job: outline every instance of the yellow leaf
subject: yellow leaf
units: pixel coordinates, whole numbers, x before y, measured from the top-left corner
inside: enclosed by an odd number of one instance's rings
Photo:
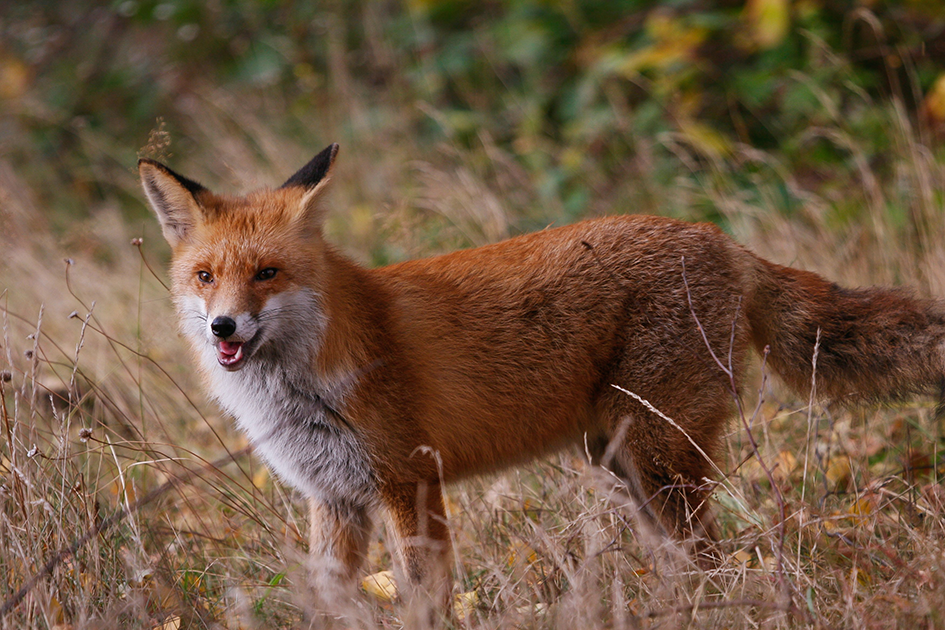
[[[777,46],[784,40],[788,33],[790,25],[790,0],[748,0],[745,9],[745,17],[754,43],[761,49],[768,49]]]
[[[269,472],[267,467],[263,465],[259,465],[256,470],[252,478],[252,481],[255,487],[262,490],[269,479]]]
[[[691,120],[681,120],[680,125],[680,131],[686,140],[697,150],[707,156],[719,158],[732,154],[731,144],[724,135],[707,125]]]
[[[840,516],[840,512],[834,510],[831,514],[824,518],[822,522],[822,526],[825,533],[832,534],[839,531],[838,518]]]
[[[460,621],[464,620],[469,616],[479,603],[479,597],[477,591],[471,591],[457,594],[454,598],[453,603],[453,609],[455,617]]]
[[[849,457],[845,455],[838,455],[831,458],[825,474],[828,480],[836,486],[846,486],[849,482],[852,476],[852,472],[851,463]]]
[[[137,492],[131,480],[126,480],[124,484],[123,484],[121,479],[117,479],[112,482],[110,490],[115,497],[120,497],[124,496],[124,500],[129,504],[134,503],[137,498]]]
[[[794,471],[797,467],[797,459],[793,453],[787,450],[782,450],[778,455],[772,466],[772,473],[775,478],[781,480],[787,479]]]
[[[923,105],[923,111],[932,119],[937,122],[945,122],[945,73],[941,73],[938,77],[926,96]]]
[[[388,570],[379,572],[366,576],[362,581],[362,588],[369,594],[382,601],[389,602],[395,600],[398,593],[393,571]]]
[[[874,513],[875,509],[875,503],[871,495],[865,495],[857,499],[848,509],[848,513],[852,515],[854,524],[859,525],[863,523],[868,517]]]
[[[152,627],[152,630],[179,630],[181,623],[181,618],[178,616],[172,616],[167,619],[162,623]]]
[[[762,560],[764,568],[769,572],[773,572],[777,570],[777,564],[778,566],[777,558],[773,556],[763,556]]]
[[[448,518],[453,518],[458,514],[462,513],[462,509],[460,504],[455,501],[450,495],[445,493],[443,497]]]
[[[0,58],[0,98],[5,99],[16,99],[22,96],[26,92],[29,82],[29,71],[27,67],[24,63],[17,59],[9,57]]]
[[[752,553],[745,549],[740,549],[730,556],[736,564],[746,564],[751,561],[753,557]]]
[[[865,587],[869,586],[870,582],[870,577],[869,573],[865,571],[861,571],[855,566],[851,568],[851,576],[850,574],[851,581],[855,581],[861,586]]]
[[[58,599],[54,596],[50,597],[48,613],[49,617],[57,624],[64,624],[64,613],[61,605]]]
[[[699,47],[705,40],[709,32],[703,28],[686,26],[683,21],[666,12],[652,11],[645,22],[645,30],[654,43],[624,56],[617,65],[617,70],[625,76],[632,77],[646,70],[668,70],[672,67],[689,66]]]
[[[509,546],[509,554],[507,560],[507,566],[512,567],[522,563],[527,564],[531,564],[537,561],[537,553],[527,543],[521,542],[516,542]]]

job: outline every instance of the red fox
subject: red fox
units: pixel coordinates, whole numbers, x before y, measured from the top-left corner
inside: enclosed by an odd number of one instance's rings
[[[375,509],[386,509],[402,571],[411,585],[423,586],[447,580],[451,547],[440,485],[533,458],[575,443],[619,478],[655,527],[681,539],[713,540],[715,532],[705,500],[713,466],[709,459],[734,408],[732,385],[740,386],[750,346],[767,354],[767,364],[793,389],[809,391],[815,345],[819,343],[816,378],[818,394],[833,400],[885,400],[944,387],[945,378],[945,307],[900,289],[844,289],[812,273],[774,264],[757,257],[713,226],[648,216],[614,216],[532,233],[487,246],[375,269],[361,268],[326,242],[323,236],[324,196],[339,147],[331,144],[277,189],[261,189],[240,197],[218,195],[153,160],[138,161],[143,188],[173,251],[172,295],[210,393],[234,418],[276,475],[311,499],[311,553],[319,562],[322,586],[352,584],[364,556]],[[675,426],[611,385],[630,389],[676,422]],[[733,368],[730,379],[712,352]]]

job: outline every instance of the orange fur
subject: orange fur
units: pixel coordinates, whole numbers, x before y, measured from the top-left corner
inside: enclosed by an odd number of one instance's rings
[[[665,531],[684,538],[711,540],[715,532],[704,500],[712,466],[692,443],[713,454],[733,407],[732,381],[715,360],[710,349],[733,371],[736,389],[741,385],[749,347],[770,348],[769,365],[800,393],[811,384],[811,362],[819,332],[818,391],[832,399],[886,399],[942,386],[945,321],[942,305],[895,289],[842,289],[811,273],[774,265],[745,250],[715,227],[649,216],[615,216],[525,235],[496,244],[377,269],[362,269],[326,243],[321,234],[322,192],[338,149],[328,148],[279,189],[258,191],[243,197],[217,196],[155,162],[141,161],[142,181],[174,250],[172,274],[177,304],[200,299],[208,319],[220,313],[258,315],[278,296],[311,296],[306,318],[294,316],[292,333],[277,329],[280,348],[290,349],[289,336],[306,352],[267,359],[319,405],[308,407],[331,431],[325,434],[355,454],[325,468],[343,482],[327,488],[299,485],[313,497],[313,553],[341,563],[331,579],[352,579],[363,557],[374,502],[386,507],[407,580],[421,586],[445,579],[450,544],[440,490],[441,484],[508,466],[575,443],[586,444],[593,459],[621,477],[647,517]],[[221,369],[206,359],[200,364],[222,404],[243,393],[222,383]],[[224,340],[199,330],[190,335],[199,356],[207,356]],[[686,434],[611,385],[630,389],[677,422]],[[360,452],[370,481],[351,482],[361,471]],[[278,270],[270,281],[255,277],[265,267]],[[212,272],[216,285],[196,279],[200,270]],[[283,429],[308,419],[289,414]],[[243,412],[235,403],[228,407],[240,419]],[[250,391],[240,401],[267,394]],[[246,416],[244,431],[258,416]]]

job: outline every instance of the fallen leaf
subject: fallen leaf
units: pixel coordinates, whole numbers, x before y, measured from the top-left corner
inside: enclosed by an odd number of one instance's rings
[[[765,570],[769,572],[774,572],[777,570],[778,566],[777,558],[773,556],[763,556],[762,560]]]
[[[52,596],[49,601],[49,606],[48,613],[50,618],[57,624],[64,624],[64,613],[61,605],[58,599],[54,596]]]
[[[751,552],[743,548],[738,550],[731,555],[732,560],[737,564],[746,564],[752,560],[753,556]]]
[[[461,621],[466,619],[479,604],[479,597],[477,591],[470,591],[455,595],[453,602],[453,609],[455,617]]]
[[[862,495],[848,508],[848,512],[854,517],[852,520],[855,525],[862,525],[866,520],[870,516],[875,512],[875,498],[871,495]]]
[[[163,623],[153,626],[151,630],[179,630],[181,623],[181,618],[175,615],[166,619]]]
[[[852,472],[851,463],[849,457],[845,455],[838,455],[831,458],[825,473],[828,480],[835,486],[847,486],[852,477]]]
[[[787,480],[797,468],[797,457],[790,451],[786,450],[782,450],[775,459],[772,466],[772,474],[775,479],[782,481]]]
[[[507,561],[507,565],[511,568],[521,564],[533,564],[537,559],[537,553],[527,543],[521,542],[510,544]]]
[[[362,581],[362,588],[369,594],[382,601],[389,602],[395,600],[398,594],[396,583],[393,571],[387,570],[366,576]]]

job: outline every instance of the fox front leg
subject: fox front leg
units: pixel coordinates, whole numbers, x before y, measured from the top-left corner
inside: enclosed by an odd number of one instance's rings
[[[349,606],[357,594],[357,574],[364,560],[372,527],[368,507],[344,503],[329,503],[310,498],[310,562],[311,576],[321,603],[331,609],[345,608]]]
[[[451,556],[450,538],[440,484],[436,483],[422,483],[416,484],[406,484],[386,491],[384,498],[388,513],[389,529],[395,541],[402,596],[407,607],[405,621],[409,621],[407,627],[437,627],[443,615],[449,613],[448,606],[451,588],[450,560]]]

